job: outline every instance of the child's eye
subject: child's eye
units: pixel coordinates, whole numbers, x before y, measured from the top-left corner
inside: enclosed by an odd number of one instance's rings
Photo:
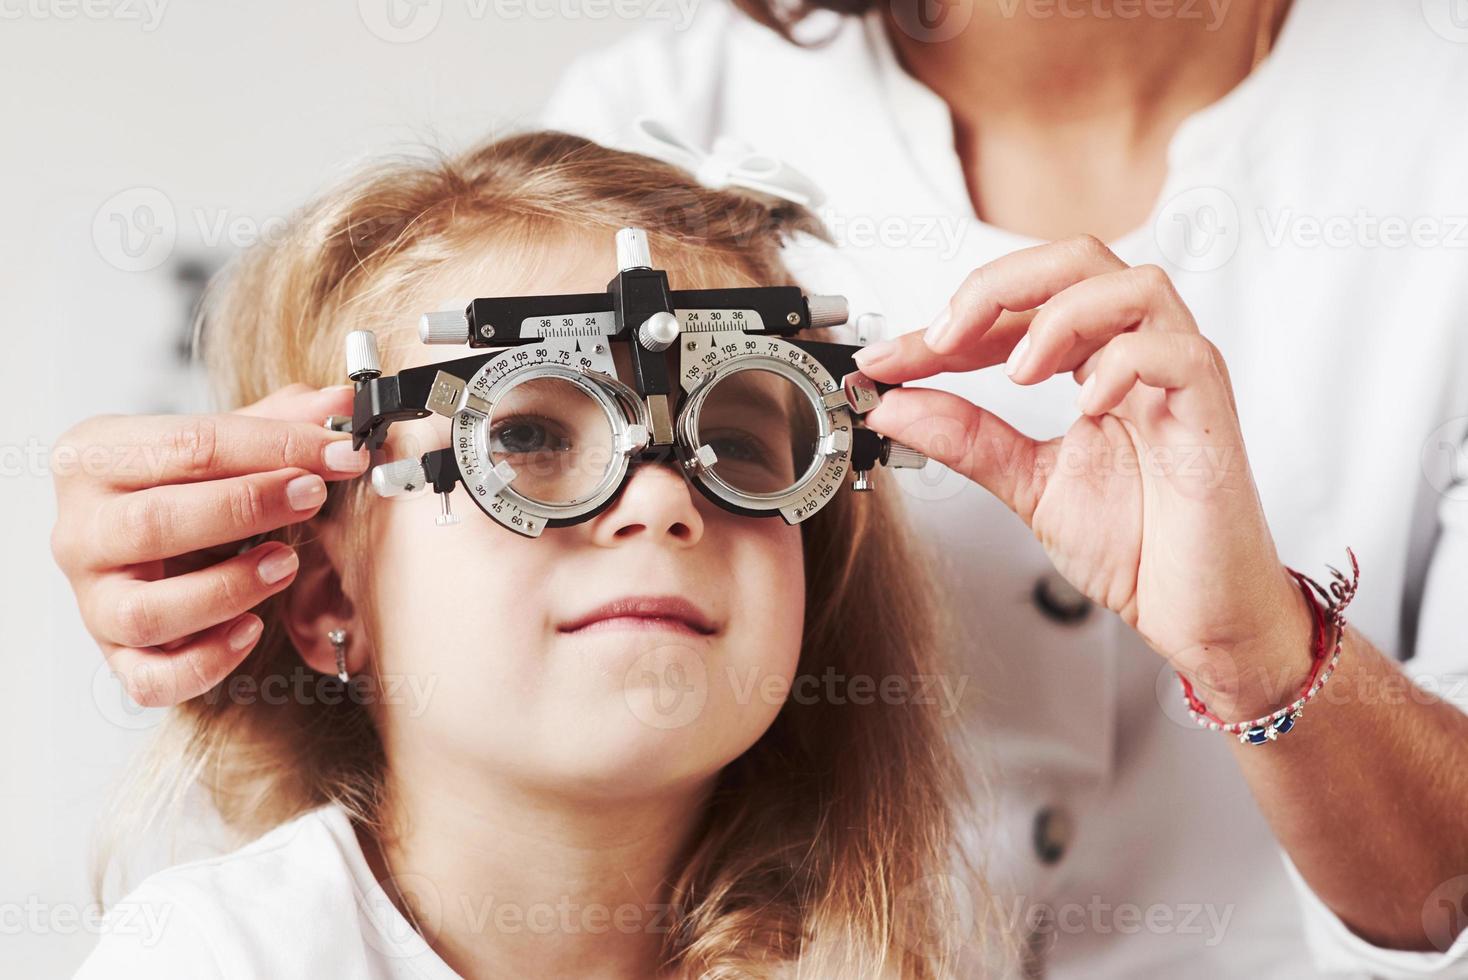
[[[712,470],[721,479],[744,492],[755,493],[778,493],[787,489],[797,477],[789,448],[778,442],[772,449],[770,441],[744,429],[727,429],[705,430],[701,433],[702,440],[713,448],[719,459]]]
[[[569,451],[572,447],[561,426],[553,420],[539,416],[523,415],[509,418],[497,423],[491,430],[490,450],[497,455],[519,455],[544,452]]]
[[[747,431],[725,429],[710,433],[706,431],[703,434],[704,441],[713,448],[721,461],[748,463],[761,463],[767,460],[769,456],[768,450],[759,439]]]

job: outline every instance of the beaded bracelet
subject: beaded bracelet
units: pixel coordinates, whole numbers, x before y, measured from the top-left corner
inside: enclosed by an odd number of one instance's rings
[[[1353,551],[1347,549],[1352,571],[1350,579],[1334,567],[1330,568],[1333,580],[1328,591],[1313,579],[1293,569],[1287,569],[1296,581],[1311,610],[1315,628],[1312,646],[1312,669],[1297,698],[1286,706],[1266,715],[1248,721],[1228,723],[1212,713],[1195,694],[1189,681],[1178,674],[1184,700],[1191,716],[1199,726],[1236,735],[1241,743],[1255,745],[1266,744],[1291,731],[1303,713],[1304,706],[1314,697],[1329,679],[1339,663],[1345,632],[1344,610],[1355,596],[1359,582],[1359,565]],[[1312,593],[1312,588],[1325,604],[1323,609]],[[1327,649],[1327,637],[1333,634],[1333,640]]]

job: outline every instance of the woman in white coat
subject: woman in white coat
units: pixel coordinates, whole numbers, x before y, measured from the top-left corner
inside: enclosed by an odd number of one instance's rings
[[[814,286],[849,293],[863,341],[901,340],[864,361],[871,374],[940,388],[891,399],[874,422],[983,486],[929,472],[908,481],[914,521],[943,552],[949,601],[963,623],[975,721],[999,769],[995,874],[1015,898],[1005,908],[1029,934],[1028,971],[1058,977],[1468,976],[1468,682],[1468,652],[1459,615],[1468,579],[1468,187],[1461,170],[1468,153],[1468,26],[1448,0],[1153,0],[816,1],[792,31],[780,5],[744,0],[745,11],[705,3],[686,30],[651,28],[573,66],[542,122],[636,148],[633,121],[650,115],[696,147],[732,138],[789,163],[819,185],[840,258],[808,262]],[[1286,704],[1310,667],[1304,606],[1279,562],[1314,574],[1351,546],[1363,575],[1338,669],[1293,731],[1257,747],[1193,724],[1173,671],[1212,691],[1207,706],[1222,720],[1248,719]],[[1199,512],[1188,504],[1189,479],[1239,480],[1239,512]],[[1189,401],[1188,387],[1215,370],[1213,350],[1226,355],[1238,407]],[[1072,370],[1107,375],[1077,405]],[[701,167],[715,181],[739,163],[726,150]],[[1139,452],[1145,479],[1117,462]],[[1228,457],[1235,425],[1249,453]]]

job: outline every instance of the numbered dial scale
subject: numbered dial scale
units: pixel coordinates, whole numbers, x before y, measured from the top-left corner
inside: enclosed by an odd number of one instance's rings
[[[449,447],[374,467],[372,485],[386,497],[430,486],[443,496],[440,523],[455,523],[448,496],[460,482],[485,514],[524,536],[589,519],[612,504],[638,462],[674,463],[703,494],[725,510],[748,516],[780,516],[794,525],[817,513],[838,491],[850,471],[855,489],[868,490],[873,466],[921,466],[925,458],[856,424],[887,387],[862,376],[852,359],[857,347],[795,338],[799,331],[844,323],[845,303],[838,297],[805,296],[794,286],[671,291],[664,272],[651,268],[643,233],[625,228],[617,237],[620,271],[604,293],[481,298],[458,310],[424,316],[419,333],[424,342],[490,350],[383,377],[372,333],[359,330],[348,336],[348,374],[357,385],[353,417],[334,424],[352,431],[354,445],[381,449],[393,422],[439,414],[451,419]]]
[[[819,510],[839,489],[850,467],[853,422],[850,404],[830,372],[811,354],[780,338],[719,331],[698,337],[685,334],[680,381],[687,398],[679,418],[680,446],[693,446],[688,459],[696,467],[707,444],[701,440],[703,409],[717,394],[720,385],[735,385],[741,372],[758,371],[787,380],[791,390],[807,397],[807,405],[802,406],[817,423],[811,439],[794,440],[812,450],[805,468],[787,488],[759,493],[759,502],[778,511],[791,524],[799,523]],[[702,489],[733,508],[747,508],[752,488],[722,479],[718,465],[708,467]]]

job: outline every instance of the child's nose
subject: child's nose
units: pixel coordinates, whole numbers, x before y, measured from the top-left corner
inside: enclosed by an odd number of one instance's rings
[[[693,490],[672,464],[644,463],[636,466],[621,494],[611,507],[593,520],[593,536],[596,543],[611,546],[641,535],[646,535],[684,546],[696,545],[704,533],[704,521],[693,499]]]

